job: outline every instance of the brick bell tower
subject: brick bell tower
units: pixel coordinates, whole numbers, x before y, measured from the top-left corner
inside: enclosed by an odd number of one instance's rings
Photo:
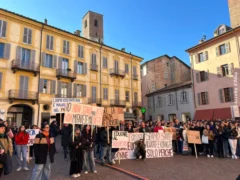
[[[229,11],[230,15],[231,26],[232,28],[236,28],[236,27],[240,26],[240,0],[228,0]]]

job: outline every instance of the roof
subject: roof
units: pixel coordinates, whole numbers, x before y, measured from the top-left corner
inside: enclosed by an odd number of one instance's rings
[[[177,57],[175,56],[173,56],[171,57],[166,54],[161,56],[160,56],[153,59],[145,62],[142,64],[141,63],[141,67],[147,63],[151,62],[152,61],[156,60],[163,57],[167,57],[167,58],[171,59],[175,58],[183,64],[188,68],[190,69],[190,66],[188,65]]]
[[[186,81],[188,82],[183,82],[171,85],[157,90],[147,94],[145,95],[148,97],[154,94],[168,91],[173,90],[180,89],[184,87],[191,87],[192,83],[191,81]]]
[[[97,14],[103,16],[102,14],[94,12],[89,10],[83,17],[82,19],[84,19],[84,18],[88,13],[92,13]]]
[[[40,24],[44,24],[44,26],[47,26],[63,32],[67,33],[71,35],[73,35],[81,39],[83,39],[96,44],[101,45],[101,44],[101,43],[91,40],[81,36],[79,36],[75,34],[65,30],[52,26],[36,20],[22,15],[15,13],[11,11],[9,11],[5,9],[0,8],[0,10],[1,10],[5,12],[10,13],[17,16],[27,19],[31,21],[33,21]],[[142,57],[138,56],[135,55],[130,52],[130,53],[125,52],[118,49],[112,47],[105,44],[102,44],[103,47],[104,46],[117,51],[119,52],[133,56],[137,58],[143,59]]]
[[[189,52],[195,49],[203,46],[216,40],[221,39],[221,38],[226,36],[234,32],[235,31],[236,31],[240,30],[240,26],[237,27],[233,29],[230,29],[226,32],[220,35],[214,37],[210,39],[205,41],[206,42],[203,42],[200,44],[194,46],[184,51]]]

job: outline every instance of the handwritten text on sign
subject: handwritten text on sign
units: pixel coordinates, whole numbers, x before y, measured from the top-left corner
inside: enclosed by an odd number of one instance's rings
[[[102,119],[104,108],[100,107],[87,105],[75,103],[71,103],[71,105],[66,109],[64,117],[64,123],[69,124],[80,124],[91,125],[102,126]]]
[[[34,140],[37,134],[39,134],[39,129],[26,129],[26,131],[29,135],[29,138],[27,146],[28,144],[28,146],[32,146],[34,144]]]
[[[53,98],[52,103],[52,113],[65,113],[66,110],[69,109],[72,103],[80,103],[80,99],[78,98]]]
[[[112,148],[127,148],[128,146],[128,132],[126,131],[112,131]]]
[[[120,121],[124,121],[124,115],[123,108],[113,107],[115,108],[108,107],[106,108],[105,108],[103,116],[103,126],[118,126],[120,123]]]
[[[198,131],[188,130],[187,133],[188,143],[199,144],[201,144],[200,132]]]

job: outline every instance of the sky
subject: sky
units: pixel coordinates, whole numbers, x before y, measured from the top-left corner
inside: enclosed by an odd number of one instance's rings
[[[133,54],[144,58],[144,62],[165,54],[172,56],[176,56],[189,65],[189,57],[185,50],[193,46],[197,45],[202,36],[206,35],[208,39],[212,38],[214,30],[221,24],[230,25],[230,21],[227,0],[0,0],[0,7],[14,12],[43,22],[46,17],[48,21],[48,24],[68,31],[73,32],[78,29],[82,30],[82,17],[90,10],[102,14],[104,19],[104,44],[111,46],[118,49],[125,48],[127,52],[131,52]]]

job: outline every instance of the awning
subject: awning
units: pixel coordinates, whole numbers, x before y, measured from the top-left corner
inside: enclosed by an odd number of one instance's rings
[[[223,120],[227,119],[231,119],[232,118],[231,109],[229,108],[221,108],[219,109],[215,109],[213,118],[214,120],[219,119]]]
[[[195,114],[194,120],[213,120],[214,110],[215,109],[209,109],[207,110],[197,110]]]
[[[124,113],[124,120],[129,121],[135,121],[136,119],[136,118],[133,113],[125,112]]]

